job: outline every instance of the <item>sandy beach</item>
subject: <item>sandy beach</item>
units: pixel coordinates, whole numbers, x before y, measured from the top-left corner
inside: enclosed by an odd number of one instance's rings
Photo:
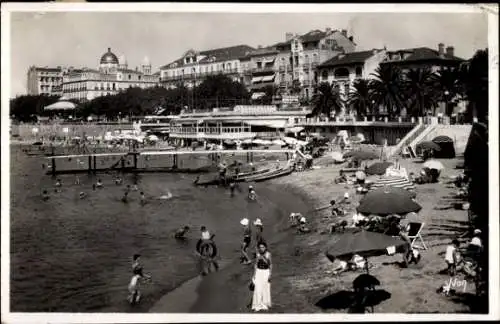
[[[274,263],[272,287],[273,306],[270,313],[316,313],[321,312],[346,313],[346,309],[323,309],[315,305],[319,300],[338,291],[351,290],[353,280],[361,272],[348,272],[336,276],[331,274],[334,265],[325,257],[326,246],[332,238],[331,234],[322,234],[334,220],[329,219],[330,209],[317,212],[309,212],[316,208],[327,205],[330,200],[339,197],[348,191],[352,199],[352,209],[347,217],[351,217],[357,203],[362,196],[356,194],[351,185],[335,185],[334,180],[342,166],[332,164],[328,156],[314,161],[319,168],[273,180],[271,186],[294,193],[299,199],[293,202],[274,202],[283,207],[283,214],[287,215],[291,212],[300,212],[306,215],[313,231],[306,235],[298,235],[283,222],[271,241],[270,250],[273,254]],[[442,173],[439,183],[417,186],[417,201],[422,207],[420,214],[425,225],[422,234],[429,250],[421,250],[422,259],[419,264],[404,268],[400,268],[401,255],[379,257],[369,259],[375,267],[369,272],[381,281],[379,288],[389,293],[390,297],[375,307],[376,313],[462,313],[471,311],[467,300],[443,296],[435,291],[449,281],[448,275],[439,273],[445,268],[444,251],[447,244],[467,229],[467,211],[448,208],[455,190],[447,185],[449,177],[461,173],[457,166],[462,164],[461,158],[449,160],[440,160],[446,168]],[[230,313],[250,312],[249,305],[251,294],[247,288],[253,269],[237,264],[231,264],[220,271],[201,280],[195,279],[182,286],[173,293],[166,296],[152,308],[151,312]],[[419,173],[422,163],[416,160],[402,160],[400,165],[410,172]],[[474,282],[468,282],[462,293],[475,293]]]

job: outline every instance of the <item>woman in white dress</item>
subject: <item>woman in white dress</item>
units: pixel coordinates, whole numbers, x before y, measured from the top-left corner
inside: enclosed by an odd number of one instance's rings
[[[258,244],[258,248],[255,265],[255,271],[252,280],[254,287],[252,303],[252,310],[257,311],[268,310],[271,306],[271,278],[272,268],[271,253],[267,249],[267,245],[265,242],[261,242]]]

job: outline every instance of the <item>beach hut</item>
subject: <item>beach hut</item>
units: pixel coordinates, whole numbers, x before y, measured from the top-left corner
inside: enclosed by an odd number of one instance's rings
[[[440,150],[434,153],[434,157],[439,158],[455,158],[456,155],[454,145],[453,139],[447,136],[436,136],[432,141],[440,147]]]

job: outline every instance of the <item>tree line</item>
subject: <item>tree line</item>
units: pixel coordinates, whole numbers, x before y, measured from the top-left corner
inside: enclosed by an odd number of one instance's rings
[[[156,114],[162,110],[162,114],[177,114],[184,109],[194,109],[207,110],[215,107],[232,106],[239,103],[249,103],[251,94],[242,84],[222,75],[210,76],[197,86],[192,88],[179,84],[174,88],[167,88],[158,86],[144,89],[136,87],[129,88],[116,94],[103,96],[84,102],[72,101],[77,103],[77,109],[71,114],[77,117],[85,118],[92,115],[105,117],[110,120],[128,116],[140,116]],[[36,116],[52,116],[61,112],[49,111],[44,111],[44,107],[58,101],[58,96],[28,95],[14,98],[10,100],[11,115],[14,119],[25,122],[36,120]]]
[[[440,102],[445,103],[446,109],[445,113],[448,117],[453,113],[454,105],[458,100],[465,100],[469,103],[466,112],[467,119],[471,120],[473,114],[481,121],[486,121],[488,113],[488,50],[478,50],[471,60],[457,67],[434,72],[427,68],[417,69],[411,69],[405,73],[395,65],[380,65],[372,75],[373,79],[359,79],[354,82],[352,91],[346,96],[342,96],[338,86],[325,83],[321,83],[312,99],[313,105],[312,115],[321,115],[330,116],[332,112],[339,114],[343,108],[348,112],[352,111],[359,116],[378,115],[385,114],[391,117],[401,116],[404,110],[408,116],[425,116],[429,109],[434,113]],[[383,106],[385,111],[380,110]]]

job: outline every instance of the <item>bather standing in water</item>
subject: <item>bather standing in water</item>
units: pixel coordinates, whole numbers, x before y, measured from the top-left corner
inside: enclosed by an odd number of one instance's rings
[[[49,200],[50,198],[50,197],[47,190],[43,190],[42,195],[42,200],[45,201]]]
[[[124,195],[121,200],[123,203],[128,203],[128,192],[125,192]]]

